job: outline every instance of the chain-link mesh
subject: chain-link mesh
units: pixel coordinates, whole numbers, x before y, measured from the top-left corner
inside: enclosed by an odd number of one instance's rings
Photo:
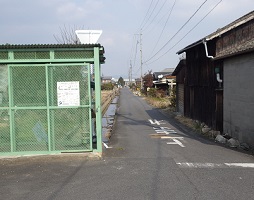
[[[15,111],[14,111],[15,133],[15,139],[16,151],[47,151],[48,149],[48,136],[47,115],[47,111],[45,110],[17,110]]]
[[[52,141],[54,141],[51,148],[55,150],[77,150],[90,149],[90,140],[91,136],[90,135],[89,112],[89,108],[80,108],[76,109],[59,109],[51,110],[50,114],[50,118],[52,122],[54,125],[51,132],[52,134]]]
[[[76,50],[72,50],[68,51],[55,51],[55,59],[77,59],[92,58],[94,57],[94,53],[93,50],[89,51],[85,50],[84,51]]]
[[[0,110],[0,152],[9,152],[11,151],[10,130],[8,110]]]
[[[89,124],[90,117],[89,113],[89,108],[82,108],[74,109],[76,108],[67,109],[61,108],[63,109],[57,109],[51,110],[50,118],[54,125],[52,132],[52,139],[56,142],[52,143],[52,149],[59,150],[80,150],[85,148],[89,149],[91,148],[90,143],[90,122]],[[50,93],[50,106],[57,106],[59,102],[57,96],[58,94],[57,83],[62,82],[72,82],[78,81],[80,90],[80,105],[84,106],[89,104],[89,91],[88,87],[89,85],[88,66],[68,66],[64,65],[62,66],[55,66],[49,67],[49,73],[50,81],[49,85]]]
[[[12,72],[13,95],[13,106],[23,107],[40,106],[46,106],[47,104],[46,91],[46,84],[45,67],[41,66],[23,66],[21,67],[13,67]]]
[[[16,51],[18,52],[14,52],[14,59],[20,60],[29,59],[50,59],[50,52],[48,51]]]
[[[7,60],[8,58],[8,52],[0,52],[0,60]]]
[[[8,69],[6,65],[0,65],[0,147],[0,152],[9,152],[12,150],[15,152],[22,152],[27,151],[31,152],[48,151],[92,150],[91,142],[92,134],[90,130],[91,123],[90,98],[90,82],[89,65],[53,65],[47,66],[43,65],[33,66],[11,66],[10,87],[8,84]],[[59,82],[68,84],[73,82],[78,83],[79,99],[79,105],[60,106],[58,101],[59,93],[57,86]],[[11,96],[8,96],[9,89]]]
[[[11,151],[10,136],[10,124],[8,110],[9,101],[8,92],[8,69],[7,65],[0,65],[0,152],[9,152]]]
[[[79,82],[80,94],[80,105],[89,105],[89,92],[88,88],[89,84],[88,75],[88,67],[86,66],[53,66],[49,67],[49,79],[50,77],[49,88],[50,106],[58,106],[57,95],[58,90],[57,87],[57,83],[62,82],[75,82],[75,81]]]

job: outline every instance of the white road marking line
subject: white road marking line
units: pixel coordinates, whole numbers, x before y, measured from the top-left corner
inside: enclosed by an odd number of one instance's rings
[[[170,130],[174,130],[168,127],[153,127],[153,129],[158,130],[165,130],[169,131]]]
[[[179,137],[165,136],[161,136],[161,139],[178,139],[183,140],[183,137]]]
[[[254,168],[254,163],[194,163],[185,162],[181,163],[175,163],[181,167],[186,168],[212,168],[210,169],[215,168],[228,168],[226,167],[235,168]]]
[[[173,138],[172,140],[175,142],[167,142],[167,144],[177,144],[182,147],[185,147],[181,142],[176,139]]]
[[[160,125],[160,123],[156,120],[152,121],[150,118],[149,121],[151,124],[155,124]]]
[[[168,135],[168,134],[172,133],[173,134],[178,133],[174,131],[167,132],[169,131],[159,130],[155,130],[156,133],[164,133]]]
[[[250,168],[254,168],[254,163],[223,163],[226,165],[230,167],[237,167]]]
[[[172,130],[154,130],[157,132],[163,132],[176,133],[176,131]]]
[[[153,127],[153,129],[154,129],[156,133],[161,133],[170,134],[170,133],[174,134],[178,133],[176,131],[170,128],[166,127],[161,127],[157,128]]]
[[[172,128],[166,127],[160,127],[161,129],[168,130],[172,130]]]
[[[102,142],[105,148],[111,148],[113,147],[109,147],[106,143]]]
[[[184,163],[175,163],[178,165],[185,168],[216,168],[223,167],[223,164],[209,163],[192,163],[186,162]]]
[[[152,124],[158,124],[156,125],[166,124],[162,121],[164,120],[157,121],[155,118],[154,121],[152,119],[148,119],[148,121]]]

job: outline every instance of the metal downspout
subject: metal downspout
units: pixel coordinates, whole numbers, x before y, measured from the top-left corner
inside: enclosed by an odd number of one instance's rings
[[[205,48],[206,56],[207,58],[214,59],[214,57],[209,55],[208,53],[207,42],[204,38],[203,43]],[[217,80],[220,84],[224,81],[220,78],[220,74],[218,73],[217,72],[216,77]]]
[[[214,57],[213,56],[209,56],[208,54],[207,43],[205,39],[204,38],[203,43],[204,45],[207,58],[214,59]]]

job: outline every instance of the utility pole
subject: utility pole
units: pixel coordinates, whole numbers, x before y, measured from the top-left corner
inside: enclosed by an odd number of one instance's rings
[[[140,36],[140,55],[141,61],[140,65],[142,66],[140,66],[141,72],[141,91],[143,88],[143,79],[142,75],[143,77],[142,68],[143,63],[142,60],[142,31],[141,29]]]
[[[132,64],[130,59],[130,85],[132,85]]]
[[[129,85],[130,83],[130,69],[129,67],[128,75],[129,81]]]

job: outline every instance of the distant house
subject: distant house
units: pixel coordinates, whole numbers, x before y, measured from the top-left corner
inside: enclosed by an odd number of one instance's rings
[[[124,79],[125,86],[129,86],[131,84],[135,84],[135,79]]]
[[[140,88],[141,86],[141,78],[136,78],[135,81],[136,87]]]
[[[175,81],[175,76],[172,76],[172,72],[174,71],[174,68],[167,68],[160,72],[154,72],[153,75],[153,83],[155,88],[165,91],[165,94],[169,95],[169,90],[172,89],[173,89],[174,85],[176,85],[174,81]]]
[[[101,83],[103,84],[107,83],[111,83],[112,81],[112,76],[103,76],[101,79]]]
[[[253,77],[254,73],[254,11],[253,11],[211,34],[177,52],[179,54],[186,53],[186,65],[179,65],[175,70],[173,74],[177,76],[178,88],[184,87],[184,107],[181,111],[187,116],[205,123],[212,128],[228,134],[241,142],[249,144],[252,147],[254,147],[254,125],[253,121],[254,117],[254,81]],[[182,98],[178,98],[179,111]]]

